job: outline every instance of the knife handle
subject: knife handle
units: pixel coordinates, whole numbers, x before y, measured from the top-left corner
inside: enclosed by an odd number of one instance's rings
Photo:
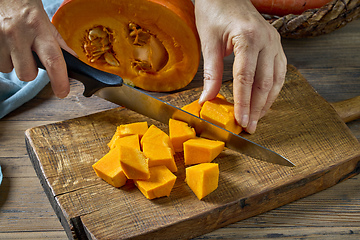
[[[107,87],[122,86],[123,82],[122,78],[116,75],[99,70],[88,65],[72,55],[63,49],[62,50],[63,56],[65,60],[67,66],[68,76],[82,82],[85,88],[83,94],[85,97],[89,97],[97,91],[102,88]],[[46,69],[35,52],[32,52],[37,65],[37,67],[46,70]]]

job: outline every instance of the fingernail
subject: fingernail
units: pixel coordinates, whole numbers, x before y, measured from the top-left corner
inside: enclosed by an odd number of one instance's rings
[[[257,121],[252,121],[252,123],[251,121],[249,125],[246,129],[246,131],[251,134],[255,133],[255,132],[257,125]]]
[[[64,91],[59,93],[58,92],[57,97],[58,97],[62,99],[66,97],[67,97],[68,93],[68,91]]]
[[[243,128],[247,128],[249,120],[249,116],[247,115],[243,115],[241,121],[241,125]]]
[[[203,91],[199,99],[199,100],[200,105],[201,103],[205,102],[205,97],[207,92],[205,91],[207,90],[203,90]]]

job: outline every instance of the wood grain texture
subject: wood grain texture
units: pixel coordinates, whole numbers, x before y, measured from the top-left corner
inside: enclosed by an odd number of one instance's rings
[[[271,110],[261,121],[256,134],[244,136],[283,155],[296,164],[295,169],[262,162],[226,149],[215,161],[219,163],[220,173],[219,188],[200,202],[185,184],[184,166],[181,154],[175,155],[179,170],[177,174],[178,178],[170,197],[148,201],[131,183],[120,189],[115,189],[97,177],[90,166],[108,151],[106,144],[114,133],[116,125],[145,120],[167,131],[167,127],[132,111],[121,108],[114,109],[83,117],[29,129],[26,133],[28,151],[36,171],[49,198],[69,237],[72,235],[70,222],[77,223],[84,228],[82,235],[95,239],[120,239],[125,238],[148,239],[185,239],[198,236],[243,219],[265,212],[327,188],[357,174],[360,170],[360,144],[334,110],[307,82],[295,68],[290,66],[288,70],[287,79],[283,89]],[[165,100],[180,107],[198,98],[202,89],[198,88],[165,96]],[[221,93],[231,100],[232,83],[224,83]]]

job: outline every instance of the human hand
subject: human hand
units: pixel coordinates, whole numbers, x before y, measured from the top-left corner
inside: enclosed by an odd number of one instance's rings
[[[268,23],[254,7],[249,0],[195,0],[195,14],[197,27],[201,41],[204,61],[204,87],[199,102],[202,103],[215,97],[221,88],[223,69],[223,58],[234,52],[233,75],[234,114],[237,121],[248,133],[254,133],[259,119],[265,115],[278,95],[283,85],[285,78],[287,61],[282,48],[280,36],[276,30]]]
[[[66,44],[50,21],[43,7],[41,0],[0,0],[0,72],[11,72],[14,68],[18,78],[23,81],[30,81],[36,78],[38,70],[33,56],[32,51],[36,52],[46,69],[50,79],[53,90],[56,96],[63,98],[67,96],[70,89],[66,66],[60,47],[76,55]]]

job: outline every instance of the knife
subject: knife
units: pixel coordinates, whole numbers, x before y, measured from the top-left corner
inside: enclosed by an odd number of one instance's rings
[[[227,130],[222,128],[159,99],[142,90],[123,83],[123,79],[119,76],[96,69],[88,65],[64,50],[62,50],[64,58],[66,62],[68,71],[68,76],[83,83],[85,88],[83,95],[88,98],[93,95],[97,96],[151,118],[163,123],[168,124],[170,118],[187,122],[190,126],[194,128],[197,134],[204,134],[208,138],[225,142],[226,147],[256,159],[271,163],[292,167],[295,166],[291,161],[273,151],[266,148],[239,135],[234,134]],[[46,70],[35,52],[33,52],[34,58],[38,67]]]

